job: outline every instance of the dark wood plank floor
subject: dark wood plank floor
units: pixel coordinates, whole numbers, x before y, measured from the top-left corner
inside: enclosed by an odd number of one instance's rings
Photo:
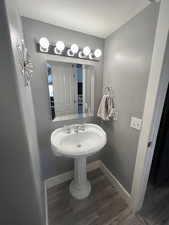
[[[88,177],[91,182],[92,187],[92,191],[90,195],[87,199],[81,200],[77,200],[72,197],[69,192],[69,182],[64,183],[56,186],[49,189],[47,193],[48,201],[48,213],[49,225],[169,225],[169,188],[155,190],[149,187],[144,205],[142,210],[137,215],[133,215],[130,209],[124,199],[122,199],[120,195],[101,171],[98,169],[89,173]]]
[[[147,223],[151,225],[169,225],[169,185],[164,187],[160,187],[156,188],[150,184],[148,186],[146,195],[142,210],[139,212],[140,216],[142,216]]]

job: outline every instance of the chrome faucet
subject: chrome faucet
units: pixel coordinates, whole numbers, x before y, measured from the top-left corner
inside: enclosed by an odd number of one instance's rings
[[[85,131],[85,125],[83,124],[77,124],[79,125],[75,125],[73,126],[74,130],[75,133],[79,133],[79,131]]]

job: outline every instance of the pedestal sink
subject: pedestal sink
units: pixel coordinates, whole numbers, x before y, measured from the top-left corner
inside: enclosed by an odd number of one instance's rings
[[[70,157],[74,158],[74,178],[69,187],[70,192],[74,198],[78,199],[82,199],[86,198],[90,194],[91,188],[90,182],[87,180],[86,161],[87,156],[91,155],[97,152],[102,149],[105,145],[107,141],[106,134],[103,129],[99,126],[95,124],[91,124],[77,124],[61,128],[56,129],[51,135],[51,144],[53,153],[57,156],[61,155],[63,156]]]

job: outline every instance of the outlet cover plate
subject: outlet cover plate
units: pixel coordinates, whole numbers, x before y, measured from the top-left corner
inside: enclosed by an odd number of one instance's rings
[[[141,130],[142,124],[142,119],[135,117],[131,117],[130,127],[136,129],[137,130]]]

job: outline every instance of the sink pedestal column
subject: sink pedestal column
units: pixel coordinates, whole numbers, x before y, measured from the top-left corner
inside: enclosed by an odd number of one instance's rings
[[[83,199],[89,196],[91,190],[91,186],[89,181],[87,179],[86,161],[86,157],[79,157],[74,159],[74,178],[72,182],[70,184],[69,189],[72,196],[77,199]]]

